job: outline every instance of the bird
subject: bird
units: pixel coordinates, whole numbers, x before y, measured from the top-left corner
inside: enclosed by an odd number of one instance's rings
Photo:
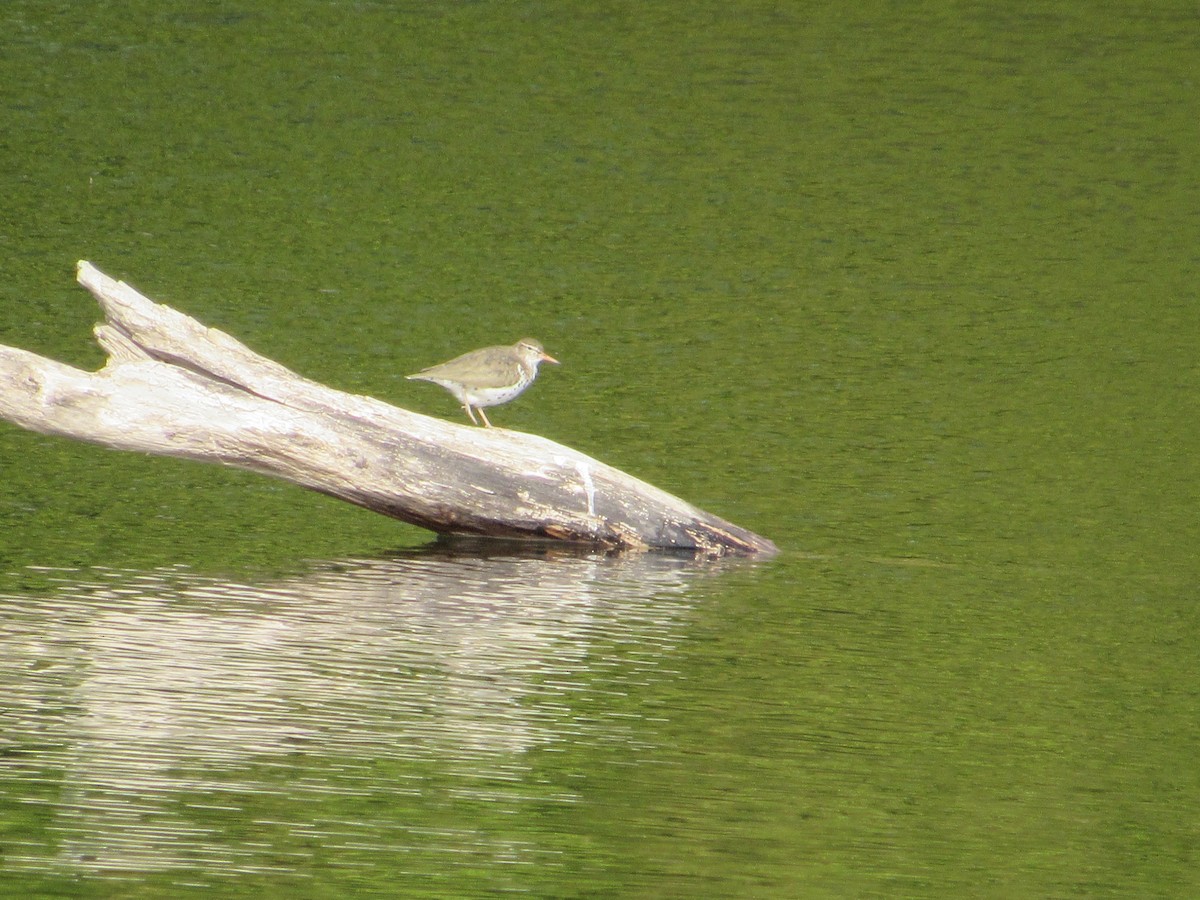
[[[544,362],[559,364],[558,360],[547,354],[539,340],[524,338],[511,346],[492,346],[469,352],[441,364],[427,368],[406,377],[411,380],[432,382],[445,388],[460,402],[473,423],[479,425],[475,415],[476,410],[487,428],[493,427],[482,408],[511,401],[531,385],[537,375],[539,363]]]

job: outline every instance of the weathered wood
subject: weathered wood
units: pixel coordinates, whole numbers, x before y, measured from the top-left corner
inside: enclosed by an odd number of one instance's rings
[[[221,463],[274,476],[437,532],[584,542],[620,549],[675,548],[707,553],[773,553],[772,542],[702,511],[665,492],[569,448],[540,437],[501,428],[484,429],[427,417],[366,397],[344,393],[303,378],[225,334],[148,298],[81,261],[77,279],[96,297],[107,319],[94,332],[109,357],[104,369],[90,374],[16,348],[0,347],[0,417],[37,432],[85,440],[115,448]]]

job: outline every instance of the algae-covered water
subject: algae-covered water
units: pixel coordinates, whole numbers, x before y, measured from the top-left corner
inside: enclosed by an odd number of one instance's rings
[[[668,4],[110,3],[92,6],[13,0],[0,7],[0,341],[90,369],[104,362],[89,333],[99,311],[72,276],[81,258],[316,380],[437,416],[462,417],[449,394],[402,376],[472,348],[533,335],[561,362],[491,420],[569,444],[775,540],[782,553],[765,563],[432,546],[426,533],[282,483],[227,469],[105,450],[0,426],[0,896],[677,896],[1188,896],[1200,889],[1200,673],[1197,669],[1200,195],[1200,24],[1190,4]]]

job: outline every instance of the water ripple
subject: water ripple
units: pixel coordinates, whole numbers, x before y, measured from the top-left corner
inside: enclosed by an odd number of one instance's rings
[[[626,685],[649,677],[673,642],[690,581],[707,568],[672,556],[480,555],[427,552],[386,559],[351,559],[317,565],[308,572],[269,583],[239,583],[172,568],[150,571],[42,572],[56,586],[45,595],[0,595],[0,776],[21,803],[52,809],[50,825],[8,846],[7,865],[98,874],[190,867],[216,873],[303,869],[305,838],[360,854],[442,846],[446,853],[485,844],[498,856],[529,861],[535,849],[473,832],[427,834],[382,818],[306,820],[302,816],[262,817],[262,797],[281,797],[292,812],[322,798],[420,797],[433,790],[447,799],[502,805],[574,801],[565,791],[529,792],[525,755],[532,749],[575,740],[625,740],[631,731],[620,716],[576,715],[573,699],[584,692],[623,693]],[[254,833],[254,840],[231,840],[225,832],[232,821]]]

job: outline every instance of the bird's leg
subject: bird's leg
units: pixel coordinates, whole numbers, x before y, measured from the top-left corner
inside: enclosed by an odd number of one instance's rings
[[[479,415],[482,417],[485,426],[489,428],[493,427],[487,417],[482,407],[478,408]]]
[[[464,404],[463,408],[467,413],[471,420],[473,424],[479,424],[470,405],[471,404]],[[482,409],[481,412],[482,415]]]

